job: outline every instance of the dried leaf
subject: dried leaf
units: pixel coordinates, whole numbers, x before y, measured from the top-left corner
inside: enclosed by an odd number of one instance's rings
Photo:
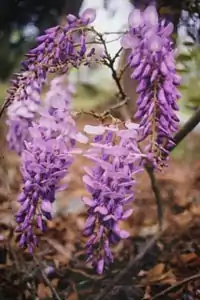
[[[75,292],[72,293],[72,295],[71,293],[67,299],[68,300],[78,300],[78,294]]]
[[[187,253],[186,254],[182,254],[180,255],[180,259],[183,263],[187,263],[186,264],[191,262],[197,259],[199,257],[194,253]]]
[[[165,272],[165,264],[163,263],[159,263],[161,264],[157,264],[154,268],[149,271],[146,278],[145,279],[146,282],[149,283],[161,282],[164,284],[173,284],[176,282],[176,278],[172,271],[173,270],[167,270],[169,271]]]
[[[52,294],[50,288],[45,285],[44,283],[41,283],[38,285],[37,294],[40,300],[41,298],[41,300],[44,299],[46,297],[52,297]]]

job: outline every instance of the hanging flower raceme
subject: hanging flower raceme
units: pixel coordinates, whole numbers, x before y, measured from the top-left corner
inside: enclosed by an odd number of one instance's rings
[[[75,124],[69,113],[70,92],[67,92],[62,99],[54,99],[53,106],[50,105],[53,94],[62,93],[60,84],[55,88],[53,83],[54,91],[50,90],[51,95],[48,94],[46,103],[44,108],[40,110],[40,115],[39,119],[34,121],[29,129],[30,138],[25,143],[25,147],[22,153],[21,158],[22,162],[21,169],[23,180],[23,190],[19,197],[20,208],[16,216],[16,219],[19,225],[17,231],[19,234],[19,244],[23,247],[28,247],[30,251],[36,246],[37,240],[34,231],[35,222],[40,230],[45,231],[45,221],[51,219],[52,208],[55,198],[56,191],[60,189],[60,181],[66,174],[73,161],[73,157],[72,153],[76,137],[80,137],[76,131]],[[63,131],[63,124],[69,127]],[[81,141],[86,142],[83,138]]]
[[[72,15],[67,15],[66,20],[66,24],[62,26],[60,25],[45,30],[45,34],[37,38],[38,45],[34,48],[30,50],[21,64],[20,73],[14,75],[10,83],[10,87],[8,91],[4,107],[5,110],[14,100],[20,101],[24,98],[27,98],[27,90],[32,84],[34,81],[39,86],[40,90],[45,82],[46,78],[48,72],[54,73],[59,71],[60,72],[65,73],[73,67],[78,67],[82,64],[88,64],[92,61],[97,61],[100,59],[95,56],[95,48],[91,48],[87,49],[87,33],[92,31],[89,25],[96,19],[96,12],[92,9],[86,9],[79,18]]]
[[[8,130],[7,137],[8,145],[10,149],[15,151],[16,153],[20,155],[24,148],[24,141],[29,139],[29,134],[28,129],[31,125],[33,120],[36,116],[37,112],[39,108],[40,100],[40,89],[36,82],[33,82],[32,85],[28,86],[26,90],[26,94],[21,96],[20,101],[14,100],[8,108],[7,113],[7,119],[6,123],[8,126]]]
[[[32,100],[36,102],[38,101],[38,96],[34,95],[37,94],[35,93],[40,94],[43,86],[46,80],[47,71],[46,68],[34,68],[33,66],[29,66],[27,61],[22,63],[23,65],[20,72],[13,75],[11,80],[10,82],[10,86],[7,92],[6,101],[5,99],[4,109],[5,109],[10,106],[13,102],[18,102],[16,101],[22,102],[28,99]]]
[[[26,147],[22,154],[22,161],[21,170],[23,178],[23,190],[18,199],[21,206],[16,216],[16,220],[19,225],[16,230],[19,234],[19,244],[23,247],[28,247],[30,252],[37,244],[37,240],[34,232],[35,220],[38,227],[41,231],[45,231],[45,221],[51,219],[52,207],[55,197],[55,193],[59,188],[59,182],[65,175],[72,162],[72,158],[69,153],[62,136],[58,136],[52,139],[44,134],[48,132],[43,131],[39,125],[34,125],[30,130],[32,140],[25,143]]]
[[[8,91],[7,97],[5,102],[4,109],[10,106],[8,113],[8,122],[9,130],[7,138],[10,148],[20,154],[23,148],[24,140],[27,139],[27,129],[31,124],[33,111],[31,111],[33,105],[31,102],[31,109],[29,106],[32,99],[34,104],[39,102],[38,97],[46,80],[47,72],[53,72],[60,71],[64,73],[72,67],[79,67],[82,63],[87,64],[91,61],[91,57],[94,56],[94,60],[97,61],[94,48],[87,50],[86,43],[87,33],[89,29],[88,25],[95,21],[96,13],[94,9],[88,9],[78,18],[72,15],[68,15],[66,18],[66,24],[62,26],[57,26],[46,30],[44,35],[37,38],[39,45],[35,48],[30,50],[25,59],[22,63],[20,73],[14,75],[11,81],[11,86]],[[59,102],[63,102],[61,98]],[[34,99],[35,95],[37,99]]]
[[[77,67],[84,61],[86,64],[87,60],[91,58],[93,51],[88,53],[86,43],[87,31],[89,30],[88,25],[92,23],[96,17],[96,11],[92,9],[88,9],[78,18],[73,15],[67,15],[66,20],[66,24],[62,26],[61,25],[45,30],[45,34],[36,38],[39,44],[36,48],[32,49],[28,55],[28,61],[31,65],[35,63],[40,65],[46,66],[48,70],[54,72],[59,69],[65,72],[72,66]]]
[[[149,152],[151,152],[158,162],[162,157],[167,155],[167,150],[173,143],[173,136],[176,131],[179,120],[176,114],[178,107],[176,102],[181,96],[177,88],[180,83],[180,77],[176,74],[175,63],[175,52],[172,41],[170,37],[173,31],[173,24],[159,19],[155,6],[150,6],[143,12],[137,9],[132,12],[129,18],[129,24],[130,28],[128,33],[123,37],[122,42],[123,47],[131,49],[131,54],[129,58],[129,64],[133,69],[132,78],[138,81],[137,93],[139,94],[137,101],[138,109],[135,118],[140,120],[141,133],[140,142],[150,136],[150,143]]]
[[[92,126],[86,126],[85,131],[96,135],[90,149],[86,155],[95,165],[91,168],[85,168],[86,174],[83,178],[83,180],[89,193],[91,194],[91,198],[85,197],[83,199],[84,203],[88,206],[88,218],[85,225],[84,235],[90,237],[86,245],[86,250],[88,257],[88,261],[92,262],[98,273],[102,273],[105,265],[112,263],[113,259],[111,249],[111,245],[129,236],[128,232],[120,229],[119,222],[128,218],[132,212],[132,208],[127,208],[127,205],[134,200],[133,186],[135,183],[134,174],[142,170],[141,163],[142,155],[136,144],[136,130],[131,128],[124,130],[120,130],[115,127],[107,127],[100,126],[96,128]]]
[[[79,18],[73,15],[67,15],[65,24],[46,29],[43,35],[37,37],[38,44],[35,48],[31,49],[27,55],[26,54],[27,59],[23,62],[23,66],[26,70],[27,66],[29,70],[38,69],[45,69],[49,72],[53,73],[59,71],[64,72],[68,71],[72,67],[79,67],[83,63],[87,64],[91,58],[95,51],[93,49],[88,52],[86,43],[87,41],[87,33],[89,29],[88,25],[92,23],[96,19],[96,14],[95,10],[91,9],[87,9]]]

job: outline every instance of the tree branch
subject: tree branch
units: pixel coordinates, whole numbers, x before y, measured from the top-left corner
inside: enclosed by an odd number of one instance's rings
[[[157,209],[157,213],[159,226],[159,229],[162,230],[163,224],[163,218],[164,216],[162,202],[162,197],[158,186],[157,183],[155,175],[153,166],[147,163],[145,166],[145,168],[149,176],[151,183],[151,187],[153,191],[155,196],[155,200]]]
[[[194,281],[200,278],[200,273],[198,273],[196,274],[186,278],[183,280],[169,287],[162,291],[151,299],[153,300],[164,299],[163,296],[165,297],[168,294],[174,290],[179,288],[183,285],[190,282],[190,281]]]
[[[149,165],[151,164],[146,164],[145,168],[149,176],[151,182],[151,186],[155,196],[155,198],[157,209],[158,220],[160,229],[162,229],[163,225],[163,218],[164,216],[162,204],[162,199],[160,191],[157,184],[153,166]],[[200,121],[200,107],[194,114],[185,124],[177,133],[174,137],[174,144],[169,150],[170,152],[174,150],[183,139],[197,126]]]
[[[127,98],[115,104],[103,112],[102,115],[105,116],[111,113],[112,111],[117,109],[120,108],[126,104],[127,104],[127,100],[128,100]]]
[[[48,278],[44,272],[41,264],[39,260],[34,256],[33,255],[34,262],[35,260],[36,265],[38,265],[39,269],[44,281],[45,281],[46,285],[48,286],[52,293],[52,294],[56,300],[61,300],[61,299],[54,287],[52,285]]]
[[[139,254],[133,259],[131,259],[127,266],[117,274],[118,275],[114,277],[110,284],[109,284],[93,299],[96,300],[102,300],[112,291],[113,287],[119,283],[129,271],[132,271],[131,276],[136,276],[139,272],[140,271],[142,262],[145,260],[146,256],[150,250],[154,247],[159,238],[161,237],[162,233],[163,232],[160,232],[152,238],[140,254]]]
[[[116,69],[115,70],[114,64],[117,58],[120,54],[122,50],[122,48],[119,49],[115,55],[114,58],[111,57],[107,48],[106,42],[103,37],[104,36],[96,31],[95,32],[96,34],[102,44],[104,48],[105,53],[105,57],[103,63],[111,70],[112,74],[112,76],[116,84],[119,91],[119,93],[122,101],[123,100],[127,98],[127,97],[126,93],[124,91],[122,85],[121,87],[120,79],[118,76]]]
[[[180,142],[197,126],[200,121],[200,108],[198,108],[196,112],[193,115],[185,124],[175,135],[174,138],[174,143],[175,143],[170,149],[169,148],[170,152],[175,149]]]
[[[144,249],[135,259],[131,260],[127,266],[115,277],[114,278],[111,284],[104,288],[102,292],[94,299],[97,300],[103,300],[112,290],[115,285],[121,280],[122,280],[125,275],[134,267],[135,267],[132,275],[136,275],[139,270],[141,263],[141,261],[145,259],[145,257],[149,251],[153,247],[160,236],[162,232],[161,230],[160,233],[154,237]],[[178,132],[175,136],[174,139],[175,144],[171,147],[170,151],[171,151],[190,133],[196,126],[200,121],[200,107],[193,116],[186,123]],[[150,178],[153,192],[154,192],[158,211],[159,223],[161,228],[162,228],[163,222],[163,215],[161,194],[157,185],[154,173],[153,166],[145,166]],[[157,298],[153,299],[157,299],[161,297],[157,294]],[[166,293],[167,293],[169,289],[165,292]],[[193,278],[192,276],[191,281]],[[196,276],[199,277],[199,275]]]
[[[87,111],[81,110],[83,111],[74,112],[76,118],[77,117],[78,117],[85,114],[85,115],[89,115],[97,119],[102,121],[108,116],[109,116],[113,119],[118,120],[113,117],[112,116],[112,111],[122,107],[127,103],[127,99],[126,99],[124,100],[123,100],[117,103],[105,110],[101,113],[97,113],[94,111]]]
[[[10,103],[11,103],[9,99],[5,99],[4,103],[3,104],[0,108],[0,119],[3,115],[5,110],[9,107]]]

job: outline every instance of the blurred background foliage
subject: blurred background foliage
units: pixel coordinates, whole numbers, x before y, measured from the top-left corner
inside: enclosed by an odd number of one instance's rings
[[[0,67],[0,79],[5,80],[10,76],[14,69],[18,64],[23,54],[33,45],[35,36],[40,33],[46,28],[57,24],[61,16],[69,12],[71,12],[77,15],[81,4],[83,0],[72,0],[74,1],[59,0],[0,0]]]
[[[19,63],[26,51],[34,45],[35,36],[43,32],[45,28],[58,24],[68,12],[77,15],[84,0],[10,0],[0,0],[0,91],[0,101],[4,97],[8,79],[13,72],[19,67]],[[200,89],[200,50],[199,46],[200,34],[200,0],[157,0],[156,2],[160,13],[174,23],[175,29],[174,36],[178,46],[179,51],[177,59],[177,67],[179,71],[183,76],[183,83],[182,87],[183,95],[183,102],[187,110],[195,109],[200,103],[200,99],[199,95]],[[130,2],[137,7],[141,7],[148,4],[151,0],[123,0]],[[112,0],[102,0],[102,7],[108,9],[112,9]],[[184,29],[184,36],[180,39],[178,33],[180,29]]]

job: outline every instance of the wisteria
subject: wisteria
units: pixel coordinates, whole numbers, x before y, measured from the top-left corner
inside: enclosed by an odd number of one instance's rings
[[[88,238],[86,245],[87,260],[100,275],[107,266],[113,262],[112,246],[122,239],[128,238],[129,233],[122,229],[122,223],[132,214],[134,204],[137,173],[142,172],[147,161],[153,163],[153,167],[158,166],[164,157],[168,156],[170,147],[173,143],[173,135],[177,130],[179,120],[176,113],[178,107],[176,102],[180,95],[177,87],[180,83],[180,77],[176,74],[175,63],[175,51],[171,36],[173,29],[173,25],[159,18],[155,6],[150,4],[143,12],[135,8],[128,18],[129,29],[122,38],[122,47],[132,51],[127,64],[133,69],[131,78],[138,82],[137,91],[139,95],[137,102],[138,109],[135,118],[140,121],[138,125],[129,121],[124,123],[111,117],[108,125],[103,117],[110,115],[109,109],[104,115],[93,112],[79,112],[74,113],[72,104],[74,87],[70,82],[68,74],[72,69],[98,61],[112,67],[112,74],[124,102],[128,101],[125,93],[120,84],[120,79],[114,69],[114,61],[109,54],[102,35],[95,30],[92,25],[96,17],[96,12],[92,9],[86,9],[79,18],[68,14],[65,24],[56,26],[45,30],[44,34],[38,37],[36,47],[30,50],[23,62],[19,73],[13,76],[7,98],[7,118],[8,131],[7,138],[10,149],[14,151],[21,156],[22,190],[18,199],[20,208],[16,215],[18,237],[20,247],[28,248],[31,253],[38,243],[35,227],[45,232],[47,220],[51,220],[53,207],[56,197],[56,192],[67,187],[61,185],[61,181],[69,171],[76,155],[83,155],[93,164],[88,167],[84,167],[85,173],[83,177],[83,182],[89,195],[82,198],[88,213],[83,234]],[[96,117],[100,123],[96,126],[86,125],[82,134],[77,128],[75,119],[83,113]],[[101,42],[104,50],[99,56],[91,41],[91,36],[96,41]],[[42,97],[43,87],[48,84],[48,73],[56,73],[51,81],[48,92]],[[88,148],[83,150],[76,148],[78,142],[87,144]],[[93,139],[90,143],[91,134]]]
[[[5,108],[14,101],[20,101],[27,97],[27,91],[32,85],[36,84],[39,88],[40,92],[46,80],[47,74],[48,72],[53,73],[58,72],[65,73],[73,67],[77,68],[82,64],[89,64],[93,56],[95,62],[97,59],[94,55],[95,54],[95,49],[90,47],[89,51],[86,46],[87,38],[87,34],[89,31],[88,25],[94,21],[96,17],[96,12],[92,9],[88,9],[78,18],[72,15],[68,15],[66,18],[66,24],[62,26],[60,25],[45,30],[44,34],[37,38],[37,46],[29,51],[26,55],[26,58],[22,61],[21,66],[20,73],[14,74],[11,82],[11,86],[8,92]]]
[[[37,244],[36,236],[35,236],[34,231],[35,219],[40,230],[45,231],[45,220],[51,220],[52,206],[55,199],[55,193],[58,188],[59,190],[59,182],[65,175],[72,162],[72,159],[69,153],[62,136],[59,136],[55,138],[51,138],[43,132],[39,126],[33,126],[31,132],[31,142],[27,142],[25,149],[22,154],[22,163],[21,170],[23,177],[23,190],[19,197],[20,208],[16,216],[16,220],[19,225],[16,230],[19,234],[19,242],[20,246],[27,247],[31,251]]]
[[[40,116],[37,120],[33,121],[29,129],[29,139],[25,141],[21,157],[22,164],[21,169],[23,180],[23,190],[18,199],[20,206],[16,219],[19,224],[17,231],[19,234],[19,244],[24,247],[28,247],[30,251],[36,246],[37,240],[34,231],[35,221],[40,230],[45,231],[45,221],[51,219],[52,215],[52,207],[55,200],[55,192],[61,188],[60,181],[66,174],[70,165],[72,164],[73,160],[71,151],[75,145],[76,138],[78,135],[75,122],[69,114],[69,110],[71,99],[71,90],[66,87],[62,88],[64,77],[60,77],[53,80],[49,91],[47,94],[45,104],[39,111]],[[58,93],[60,97],[58,102],[52,102],[52,96],[55,100]]]
[[[134,117],[139,120],[142,129],[140,141],[144,140],[150,135],[150,147],[149,151],[159,160],[162,156],[167,154],[167,150],[173,143],[173,135],[177,130],[177,125],[179,120],[175,112],[178,108],[176,100],[180,98],[180,94],[176,87],[180,82],[180,77],[176,74],[175,63],[175,51],[171,37],[173,30],[173,24],[159,19],[155,6],[151,5],[143,12],[136,8],[129,16],[129,24],[130,28],[128,33],[122,39],[122,46],[131,50],[131,54],[129,58],[129,64],[133,69],[131,77],[139,82],[136,91],[139,95],[137,100],[138,110]]]
[[[26,95],[22,95],[19,102],[16,98],[8,108],[7,112],[8,120],[7,118],[8,131],[7,138],[8,144],[10,149],[15,151],[16,153],[20,155],[24,148],[24,141],[29,139],[29,135],[28,128],[31,126],[32,122],[36,116],[37,112],[39,108],[40,101],[40,97],[39,88],[36,82],[33,81],[31,85],[26,88]]]
[[[137,147],[136,140],[137,132],[133,129],[129,129],[119,130],[115,127],[111,127],[106,128],[102,127],[94,128],[94,131],[101,132],[105,131],[105,133],[96,135],[86,156],[93,161],[95,165],[91,168],[85,168],[86,175],[82,178],[90,194],[91,192],[91,198],[85,197],[83,199],[86,205],[89,206],[88,213],[88,218],[85,225],[84,234],[89,237],[86,247],[87,250],[88,260],[92,262],[98,273],[102,273],[105,265],[110,264],[113,260],[111,249],[111,245],[129,236],[128,232],[120,229],[119,222],[128,218],[132,212],[132,208],[127,209],[127,204],[134,200],[134,196],[133,187],[135,183],[134,175],[140,171],[142,171],[141,162],[143,155]],[[85,129],[90,132],[90,127]],[[120,144],[116,144],[118,139]]]
[[[50,72],[61,71],[66,72],[70,66],[79,67],[83,60],[85,60],[84,63],[87,63],[87,58],[89,59],[93,52],[87,53],[86,41],[87,29],[87,25],[93,22],[95,18],[95,10],[90,9],[85,11],[80,18],[78,18],[72,15],[68,15],[66,18],[66,24],[63,26],[56,26],[52,28],[47,29],[44,35],[38,37],[37,42],[39,43],[37,47],[32,49],[27,56],[26,65],[27,63],[29,70],[31,65],[34,70],[36,67],[46,69]]]

